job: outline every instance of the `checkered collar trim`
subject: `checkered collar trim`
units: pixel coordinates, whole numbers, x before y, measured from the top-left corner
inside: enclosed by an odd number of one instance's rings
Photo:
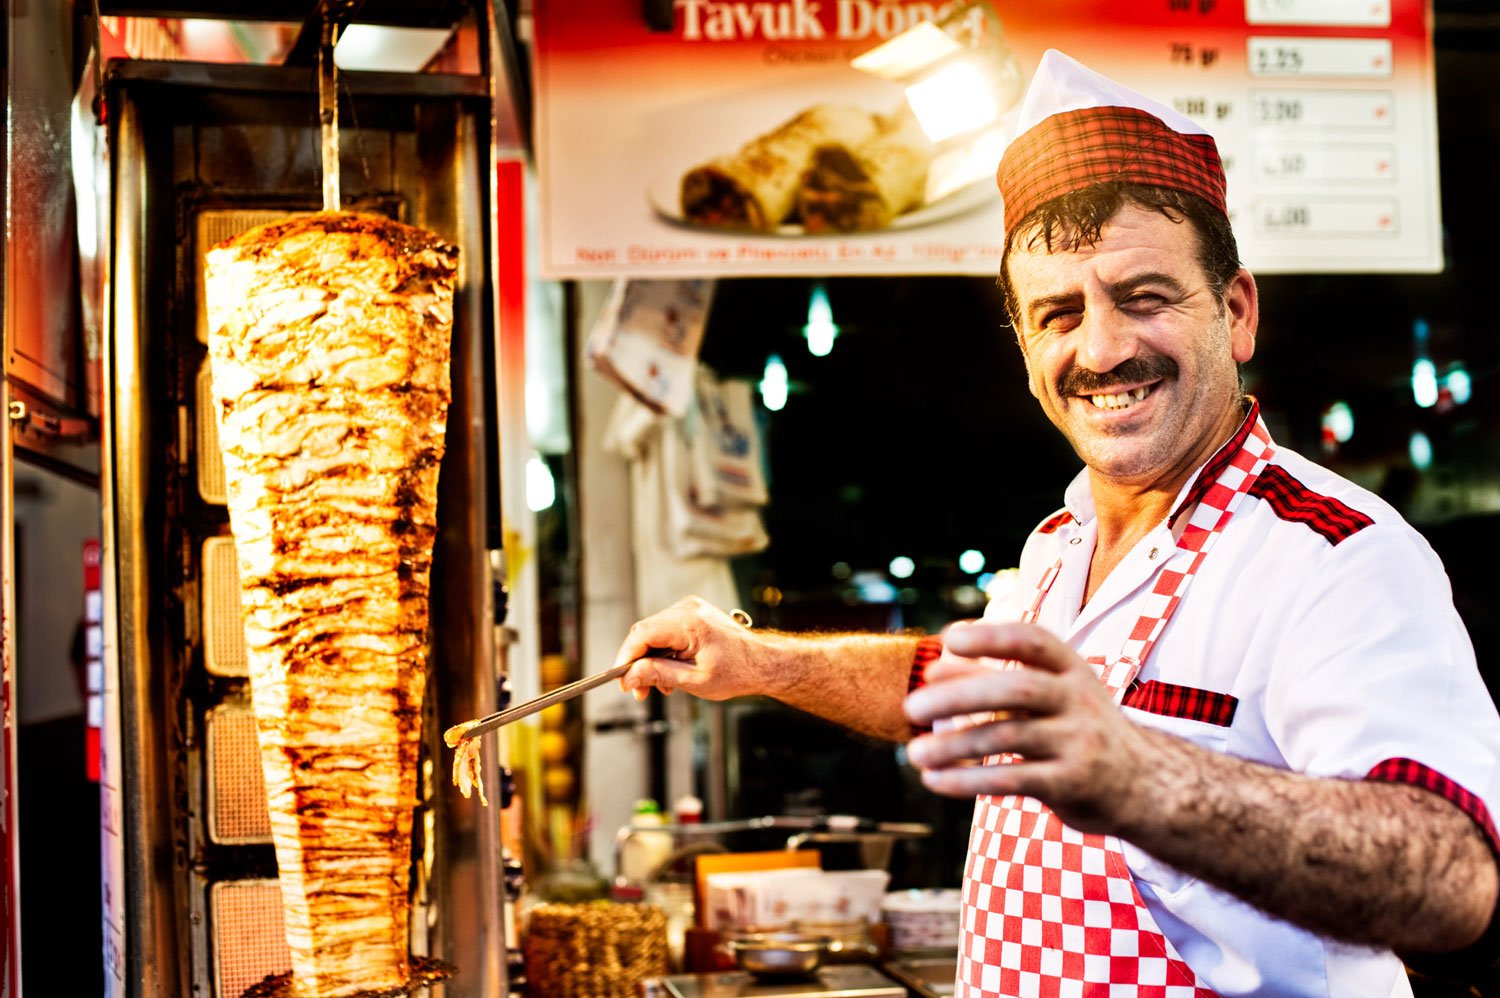
[[[1189,480],[1180,491],[1166,525],[1171,529],[1181,514],[1196,504],[1218,479],[1228,465],[1244,447],[1247,440],[1260,422],[1260,407],[1257,399],[1247,395],[1246,415],[1235,433]],[[1083,468],[1065,490],[1064,505],[1077,525],[1087,523],[1095,517],[1095,508],[1090,485],[1088,468]]]
[[[1183,513],[1197,504],[1219,479],[1225,469],[1239,454],[1244,448],[1247,440],[1259,422],[1260,407],[1257,399],[1248,396],[1248,410],[1238,430],[1199,470],[1179,494],[1179,499],[1167,521],[1168,528],[1174,527],[1178,519]],[[1265,435],[1269,442],[1269,433]]]

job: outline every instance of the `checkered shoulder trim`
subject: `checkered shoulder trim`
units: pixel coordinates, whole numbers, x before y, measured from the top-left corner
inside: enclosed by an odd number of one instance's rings
[[[1311,491],[1282,467],[1269,463],[1250,487],[1250,494],[1267,502],[1274,513],[1281,519],[1304,524],[1335,545],[1374,523],[1371,518],[1336,499]]]
[[[1390,758],[1379,763],[1366,775],[1365,780],[1397,783],[1416,786],[1440,795],[1460,808],[1483,830],[1494,850],[1500,855],[1500,831],[1484,802],[1476,795],[1448,777],[1419,762],[1406,758]]]
[[[1065,524],[1073,520],[1072,514],[1068,510],[1063,510],[1043,521],[1036,529],[1035,534],[1050,534],[1054,533]]]
[[[908,691],[914,691],[925,684],[925,668],[940,656],[943,648],[942,637],[934,635],[929,635],[921,638],[916,646],[909,672]]]

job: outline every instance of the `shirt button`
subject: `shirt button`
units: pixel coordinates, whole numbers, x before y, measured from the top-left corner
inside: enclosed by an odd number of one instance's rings
[[[1081,537],[1077,536],[1073,536],[1068,542],[1075,545],[1081,543]]]
[[[1159,548],[1153,547],[1149,553],[1148,558],[1153,560],[1157,558],[1159,552]]]

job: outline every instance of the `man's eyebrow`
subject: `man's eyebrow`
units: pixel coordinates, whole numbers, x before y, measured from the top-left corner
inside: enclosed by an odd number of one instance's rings
[[[1189,289],[1176,278],[1168,274],[1160,272],[1145,272],[1140,274],[1133,275],[1113,284],[1106,284],[1106,287],[1113,296],[1117,298],[1146,286],[1159,286],[1175,297],[1188,297]]]
[[[1023,310],[1026,315],[1033,316],[1040,312],[1048,310],[1056,306],[1069,305],[1077,305],[1082,299],[1081,293],[1074,291],[1069,291],[1040,297],[1026,302]]]
[[[1112,297],[1118,299],[1143,287],[1153,286],[1160,287],[1170,295],[1179,298],[1186,298],[1189,293],[1189,289],[1173,276],[1162,272],[1144,272],[1104,286]],[[1083,299],[1080,291],[1067,291],[1036,298],[1024,303],[1023,313],[1031,317],[1057,306],[1075,306]]]

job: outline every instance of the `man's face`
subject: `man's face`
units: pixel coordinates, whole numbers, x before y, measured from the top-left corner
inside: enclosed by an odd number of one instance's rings
[[[1222,300],[1213,293],[1198,258],[1198,235],[1188,222],[1175,222],[1157,211],[1126,205],[1106,224],[1094,246],[1030,245],[1024,233],[1015,241],[1007,265],[1019,308],[1018,334],[1028,370],[1029,386],[1047,414],[1094,473],[1122,484],[1168,486],[1186,476],[1239,422],[1237,365],[1252,356],[1257,315],[1254,279],[1242,268]]]

